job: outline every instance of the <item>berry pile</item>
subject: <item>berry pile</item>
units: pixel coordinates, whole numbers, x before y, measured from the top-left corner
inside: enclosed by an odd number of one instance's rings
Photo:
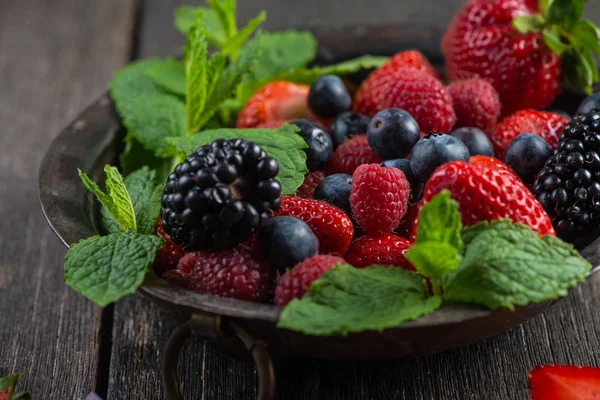
[[[505,218],[528,226],[540,236],[558,234],[571,242],[600,224],[600,115],[598,94],[582,102],[579,115],[572,119],[562,111],[543,111],[560,88],[560,57],[546,48],[540,35],[523,36],[507,23],[501,28],[510,32],[510,40],[494,42],[476,50],[467,43],[471,29],[481,23],[470,16],[489,13],[489,20],[527,11],[524,7],[486,8],[481,0],[474,0],[459,13],[444,36],[443,45],[450,82],[445,83],[423,54],[415,50],[399,52],[370,74],[355,90],[341,77],[325,74],[308,86],[281,80],[265,84],[250,97],[237,117],[236,128],[274,129],[292,123],[305,144],[306,176],[294,196],[282,191],[278,178],[279,163],[256,144],[239,139],[214,141],[188,156],[169,177],[162,198],[161,223],[156,232],[168,240],[160,252],[155,270],[168,280],[200,292],[253,301],[271,300],[282,307],[295,298],[301,298],[315,280],[339,263],[361,268],[375,265],[415,270],[405,255],[413,242],[421,208],[444,190],[458,203],[464,226]],[[504,51],[509,62],[482,70],[490,49]],[[501,46],[528,45],[521,56]],[[517,61],[526,59],[527,69]]]

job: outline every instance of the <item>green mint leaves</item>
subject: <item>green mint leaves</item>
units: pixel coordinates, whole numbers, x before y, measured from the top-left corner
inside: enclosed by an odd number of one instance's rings
[[[278,129],[238,129],[226,128],[204,131],[199,135],[182,138],[172,138],[167,141],[181,154],[191,154],[200,146],[210,143],[218,138],[229,139],[241,138],[259,144],[267,154],[277,160],[279,167],[279,172],[277,178],[281,182],[283,194],[295,194],[296,189],[302,184],[305,175],[308,171],[306,167],[306,155],[304,150],[307,146],[304,140],[295,133],[300,129],[296,126],[287,124]]]
[[[7,394],[6,400],[31,400],[31,395],[28,393],[14,393],[15,389],[20,379],[20,374],[15,374],[1,378],[0,379],[0,395],[8,393]]]
[[[278,326],[312,335],[332,335],[365,330],[380,330],[394,327],[404,322],[431,313],[444,303],[470,303],[485,306],[493,310],[543,302],[566,295],[568,291],[584,280],[592,267],[572,246],[553,236],[540,237],[527,226],[504,220],[482,223],[463,229],[457,204],[445,190],[421,208],[417,230],[417,239],[406,255],[419,273],[408,271],[396,267],[384,268],[377,266],[359,269],[348,266],[337,266],[315,281],[304,296],[289,303],[282,312]],[[434,295],[429,294],[424,277],[431,279]]]
[[[572,246],[555,237],[547,235],[541,238],[526,226],[505,221],[499,221],[490,223],[484,222],[465,230],[465,247],[463,260],[460,266],[448,276],[444,286],[444,300],[448,302],[474,303],[494,309],[507,308],[512,309],[517,306],[543,302],[552,299],[556,299],[567,294],[568,290],[583,282],[591,266]]]
[[[117,300],[126,295],[135,293],[137,289],[143,282],[156,253],[165,242],[162,238],[152,235],[144,235],[133,232],[123,232],[101,237],[97,236],[86,239],[71,247],[66,256],[64,281],[76,291],[103,307]]]
[[[137,232],[137,226],[134,208],[123,178],[116,167],[107,165],[104,169],[106,176],[106,192],[103,192],[101,188],[84,173],[80,170],[78,170],[79,175],[86,189],[95,195],[108,214],[112,219],[122,230],[127,231]]]
[[[414,273],[398,268],[387,268],[375,266],[360,270],[347,265],[340,265],[323,274],[321,278],[311,285],[310,290],[299,300],[294,300],[283,310],[277,327],[285,328],[313,335],[321,335],[344,334],[366,330],[380,330],[397,326],[402,323],[430,313],[441,305],[441,297],[429,295],[425,280]]]
[[[518,16],[513,19],[513,25],[520,33],[540,32],[546,45],[554,52],[563,56],[562,64],[568,79],[576,86],[590,94],[594,83],[600,82],[600,77],[594,57],[600,55],[600,30],[590,21],[582,18],[585,0],[539,0],[540,14]]]

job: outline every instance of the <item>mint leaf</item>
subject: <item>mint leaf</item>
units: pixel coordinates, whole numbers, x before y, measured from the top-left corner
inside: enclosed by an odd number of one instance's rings
[[[405,322],[431,313],[441,305],[441,299],[437,296],[429,297],[425,280],[414,273],[400,268],[385,268],[377,265],[359,270],[348,265],[339,265],[326,272],[312,284],[309,290],[300,300],[296,299],[289,303],[282,312],[277,326],[311,335],[331,335],[368,330],[382,330],[395,327]]]
[[[572,246],[553,236],[547,235],[541,238],[527,226],[503,221],[490,223],[481,223],[465,230],[465,246],[463,260],[460,266],[448,276],[444,283],[444,301],[451,302],[473,303],[494,309],[507,308],[512,309],[516,306],[538,303],[566,295],[569,289],[584,281],[591,266]]]
[[[169,58],[160,63],[154,63],[147,68],[145,72],[153,81],[157,85],[168,92],[180,96],[186,96],[186,79],[185,68],[182,63],[174,59]]]
[[[165,243],[162,238],[152,235],[143,235],[132,232],[123,232],[101,237],[95,236],[81,241],[70,248],[66,255],[64,281],[79,293],[90,299],[102,308],[128,294],[133,294],[142,283],[147,272],[155,257],[155,252]]]
[[[458,249],[462,248],[461,228],[462,230],[461,216],[458,203],[450,197],[450,192],[445,190],[435,196],[426,204],[421,208],[416,229],[416,243],[429,241],[437,243],[446,243]]]
[[[153,234],[160,209],[160,200],[163,186],[156,184],[156,172],[145,167],[132,173],[125,178],[124,183],[131,199],[135,214],[137,225],[137,232],[143,234]],[[117,223],[105,207],[101,207],[101,222],[106,232],[110,233],[123,232],[123,228]]]
[[[119,161],[122,172],[126,176],[139,169],[145,167],[147,167],[156,172],[157,182],[165,182],[168,176],[172,172],[173,164],[172,159],[157,157],[153,151],[146,150],[143,146],[133,135],[127,134],[124,139],[125,148],[119,157]]]
[[[296,189],[303,183],[304,176],[308,171],[306,167],[306,155],[304,150],[307,146],[304,140],[296,133],[300,129],[296,126],[287,124],[278,129],[238,129],[226,128],[204,131],[197,135],[183,138],[172,138],[167,140],[181,155],[187,155],[196,151],[200,146],[208,144],[219,138],[228,139],[240,138],[259,144],[267,154],[277,160],[279,167],[279,172],[277,178],[281,182],[283,194],[295,194]]]
[[[514,18],[512,22],[514,27],[518,32],[522,33],[539,32],[543,30],[544,24],[544,20],[541,14],[530,15],[518,16]]]
[[[217,15],[218,20],[227,39],[231,38],[235,35],[237,31],[236,15],[236,0],[207,0],[207,3]]]
[[[545,12],[545,17],[548,24],[558,25],[566,31],[570,31],[580,19],[583,13],[583,9],[585,0],[548,0],[544,6]]]
[[[461,258],[459,250],[447,243],[438,243],[431,241],[424,241],[426,242],[415,243],[410,247],[406,254],[407,259],[415,268],[418,272],[424,276],[430,277],[434,282],[434,290],[436,290],[440,279],[455,270],[461,263]]]
[[[184,61],[186,81],[186,104],[187,126],[187,134],[190,135],[196,132],[200,127],[200,123],[207,100],[207,88],[208,84],[207,69],[207,47],[206,32],[201,23],[201,15],[199,15],[194,25],[188,35],[187,43],[185,51],[185,61]]]
[[[110,85],[110,91],[118,112],[130,135],[134,137],[146,149],[152,151],[159,157],[166,157],[170,155],[165,152],[164,138],[168,136],[185,135],[185,105],[176,97],[168,94],[149,77],[145,72],[152,66],[163,63],[163,60],[151,59],[132,63],[117,73]]]
[[[543,38],[545,43],[551,50],[557,54],[561,54],[570,48],[570,45],[562,42],[560,33],[556,26],[551,26],[543,29]]]
[[[106,193],[93,181],[84,173],[78,169],[79,175],[86,189],[94,194],[107,212],[122,229],[122,230],[136,232],[137,228],[136,219],[132,202],[122,177],[117,168],[106,164],[104,169],[106,176]]]
[[[0,396],[3,392],[7,392],[8,396],[5,398],[8,400],[31,400],[31,395],[28,393],[15,393],[14,391],[20,379],[20,374],[15,374],[1,378],[0,379]]]
[[[186,36],[194,24],[198,15],[202,14],[202,24],[206,29],[208,42],[211,46],[222,47],[226,44],[227,39],[216,12],[208,7],[180,6],[174,9],[174,22],[177,29]]]
[[[354,59],[344,61],[340,63],[327,66],[317,66],[310,69],[299,68],[277,76],[277,80],[281,79],[288,80],[298,83],[312,84],[318,78],[325,75],[336,75],[341,76],[355,73],[361,70],[365,70],[378,68],[390,59],[388,57],[368,55],[365,55]]]
[[[250,20],[247,25],[238,32],[235,36],[231,37],[227,43],[222,49],[222,54],[228,56],[233,59],[237,56],[239,50],[249,37],[260,24],[266,20],[266,11],[261,11],[258,16]]]

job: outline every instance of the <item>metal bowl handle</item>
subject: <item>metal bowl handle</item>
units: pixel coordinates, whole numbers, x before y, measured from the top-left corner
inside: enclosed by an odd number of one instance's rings
[[[187,340],[193,335],[208,339],[219,339],[234,334],[244,345],[247,350],[251,353],[257,368],[258,384],[257,400],[273,400],[275,396],[275,375],[273,366],[266,343],[256,339],[236,322],[232,321],[224,322],[220,316],[195,312],[190,319],[176,328],[172,333],[165,347],[162,362],[162,379],[165,392],[168,400],[183,400],[180,388],[177,372],[177,367],[180,351]],[[224,333],[222,325],[226,326],[231,333]]]

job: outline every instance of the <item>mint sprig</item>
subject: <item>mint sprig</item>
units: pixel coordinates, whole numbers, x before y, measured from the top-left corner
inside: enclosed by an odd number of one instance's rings
[[[594,55],[600,55],[600,30],[590,21],[582,18],[585,0],[539,0],[539,14],[517,16],[513,20],[513,25],[518,32],[525,33],[535,32],[541,34],[546,45],[554,52],[563,56],[562,63],[566,76],[573,84],[590,95],[594,84],[600,81],[600,77]]]
[[[278,129],[238,129],[226,128],[204,131],[199,135],[182,138],[171,138],[167,140],[179,154],[184,155],[193,153],[198,147],[208,144],[217,139],[234,139],[239,138],[254,142],[260,145],[270,157],[276,159],[279,165],[279,172],[276,179],[280,180],[283,194],[295,194],[296,190],[302,183],[305,175],[308,171],[306,167],[306,154],[304,150],[307,146],[304,140],[295,133],[300,129],[296,126],[287,124]]]
[[[156,251],[160,249],[165,242],[162,238],[152,235],[144,235],[133,232],[122,232],[100,237],[96,236],[83,240],[71,247],[66,254],[64,269],[64,279],[66,283],[79,293],[90,299],[102,308],[126,295],[135,293],[137,289],[143,282],[155,257]]]
[[[6,400],[31,400],[31,395],[28,393],[15,393],[16,387],[20,379],[20,374],[15,374],[0,378],[0,395],[7,394]]]
[[[432,312],[441,305],[441,298],[437,296],[429,296],[425,280],[414,273],[398,268],[388,268],[377,266],[362,269],[358,269],[348,265],[337,265],[333,270],[325,272],[317,281],[312,284],[309,291],[300,300],[295,299],[286,306],[280,317],[277,327],[299,331],[312,335],[329,335],[372,330],[380,331],[384,329],[394,327]]]

